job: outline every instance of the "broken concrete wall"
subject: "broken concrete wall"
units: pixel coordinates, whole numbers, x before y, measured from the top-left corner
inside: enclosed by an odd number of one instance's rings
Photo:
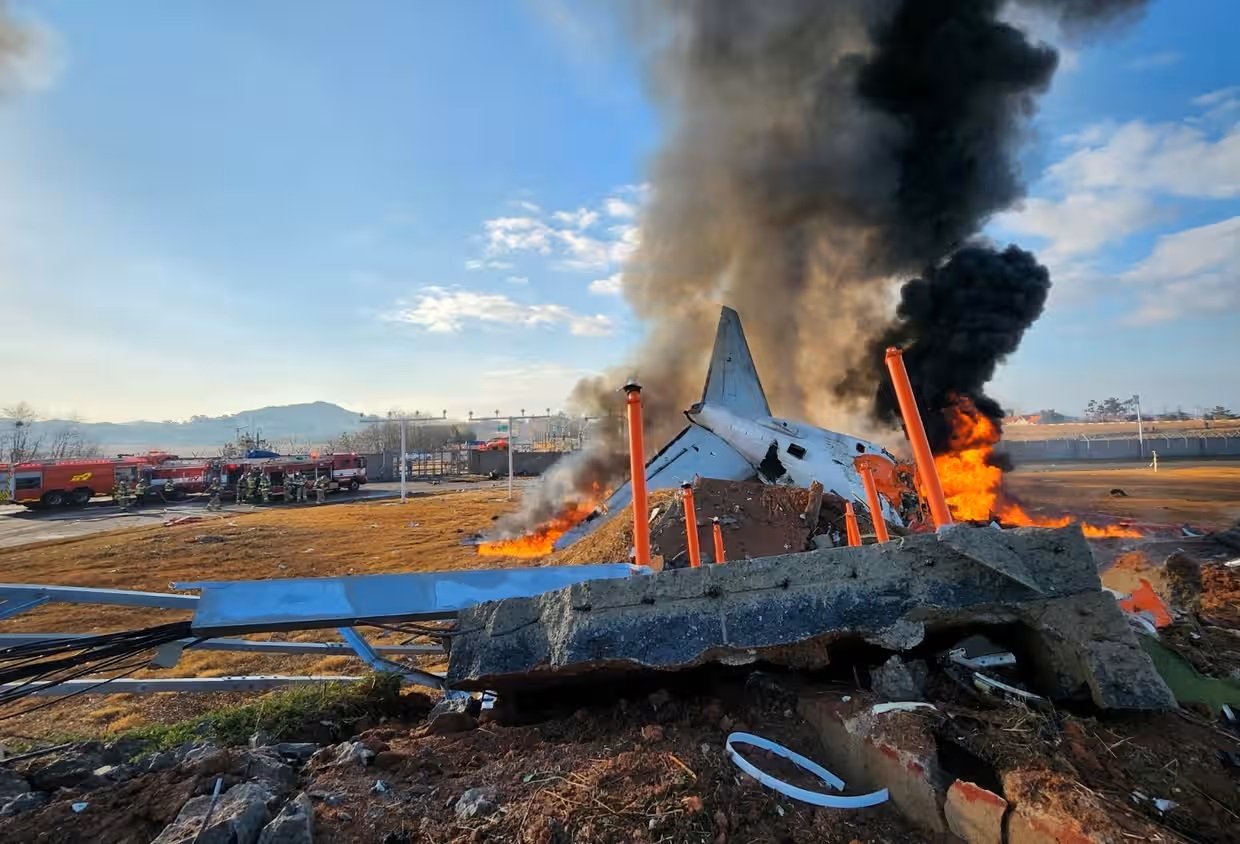
[[[451,643],[448,683],[455,688],[513,690],[563,682],[578,676],[656,670],[683,670],[711,662],[742,664],[759,660],[805,669],[826,667],[833,643],[862,640],[897,652],[915,648],[934,632],[976,625],[1024,625],[1037,642],[1033,652],[1048,694],[1059,698],[1086,697],[1103,707],[1133,709],[1170,708],[1175,702],[1116,607],[1101,589],[1091,553],[1078,528],[998,530],[963,527],[937,534],[905,537],[882,545],[829,549],[616,580],[586,582],[540,596],[481,604],[460,613],[459,632]]]

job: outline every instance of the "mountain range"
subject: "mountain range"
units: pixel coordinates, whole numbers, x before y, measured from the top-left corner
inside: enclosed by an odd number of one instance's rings
[[[224,444],[236,440],[239,433],[257,434],[277,448],[292,437],[307,445],[321,443],[346,431],[353,431],[361,426],[361,414],[329,402],[317,402],[265,407],[217,417],[195,416],[185,421],[78,422],[55,419],[42,420],[32,423],[32,435],[46,437],[69,426],[75,426],[85,441],[99,444],[104,454],[138,453],[154,449],[204,453],[213,453]],[[6,433],[13,420],[0,417],[0,433]]]

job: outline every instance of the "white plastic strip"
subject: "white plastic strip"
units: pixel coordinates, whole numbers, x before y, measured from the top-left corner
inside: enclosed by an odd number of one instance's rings
[[[878,715],[893,711],[913,711],[919,709],[937,710],[937,707],[932,704],[925,702],[905,701],[875,704],[872,708],[872,714]]]
[[[733,744],[746,744],[766,750],[787,759],[806,771],[812,774],[834,789],[843,790],[846,782],[811,760],[776,743],[749,733],[735,732],[726,737],[725,748],[734,764],[762,784],[788,797],[813,805],[831,808],[848,809],[863,808],[880,804],[888,800],[888,789],[883,789],[864,795],[830,795],[796,787],[764,772],[742,757]]]

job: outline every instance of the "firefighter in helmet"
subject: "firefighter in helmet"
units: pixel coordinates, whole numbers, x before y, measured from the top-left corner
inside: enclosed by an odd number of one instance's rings
[[[135,502],[139,508],[144,504],[149,491],[150,483],[149,471],[144,471],[138,478],[135,488]]]
[[[170,477],[165,482],[161,490],[165,502],[172,502],[177,497],[177,486],[175,478]]]
[[[116,482],[113,491],[113,497],[116,504],[123,510],[128,511],[132,500],[132,496],[127,479],[121,479]]]
[[[223,508],[220,497],[221,489],[221,485],[218,476],[212,476],[207,488],[207,491],[210,497],[206,506],[209,511],[218,511]]]
[[[325,498],[329,483],[328,476],[324,474],[317,477],[314,483],[316,498],[316,504],[321,504],[325,503]]]
[[[261,500],[263,504],[270,504],[272,484],[269,472],[262,472],[259,477],[258,482]]]

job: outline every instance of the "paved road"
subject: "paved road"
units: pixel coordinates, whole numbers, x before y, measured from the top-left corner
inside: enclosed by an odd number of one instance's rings
[[[76,537],[125,528],[158,524],[170,519],[189,515],[213,518],[256,512],[270,508],[244,504],[226,504],[222,510],[214,513],[207,510],[205,498],[200,497],[169,505],[151,505],[127,513],[122,511],[108,499],[98,499],[83,508],[55,510],[29,510],[22,506],[0,505],[0,548],[17,546],[29,543]],[[399,496],[400,482],[379,482],[367,484],[357,494],[338,493],[327,496],[327,504],[343,504],[363,501],[395,498]],[[425,482],[408,482],[407,494],[418,495],[470,489],[494,489],[499,492],[506,491],[507,480],[498,481],[429,483]],[[534,483],[537,479],[515,479],[517,488]]]

